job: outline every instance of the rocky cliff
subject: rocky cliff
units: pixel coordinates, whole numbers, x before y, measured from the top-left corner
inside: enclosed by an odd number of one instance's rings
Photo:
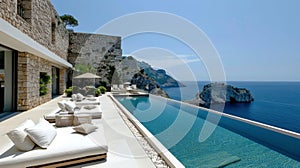
[[[166,74],[166,71],[161,69],[159,70],[155,70],[148,64],[144,62],[140,62],[135,59],[131,56],[127,56],[129,57],[123,57],[121,62],[119,64],[115,65],[115,69],[114,73],[112,77],[111,83],[118,84],[120,84],[126,82],[130,82],[137,85],[137,88],[144,90],[152,94],[153,94],[165,97],[169,97],[167,93],[161,88],[164,87],[173,87],[184,86],[179,82],[174,79],[170,76]]]
[[[162,87],[184,87],[184,85],[173,78],[167,74],[165,70],[161,69],[156,70],[154,69],[148,64],[144,62],[138,62],[138,65],[140,69],[144,69],[144,73],[148,75],[148,76],[152,78]]]
[[[198,105],[205,107],[209,107],[211,104],[226,103],[251,103],[254,99],[249,90],[242,88],[233,87],[232,85],[227,85],[223,83],[212,83],[204,86],[202,92],[198,93],[197,94],[195,99],[191,101],[186,101],[193,104],[195,104],[199,103]]]
[[[141,71],[135,74],[132,78],[130,82],[137,85],[137,88],[142,89],[149,92],[149,93],[169,98],[168,94],[164,91],[154,79],[150,77],[146,74],[145,74],[144,70],[141,70]]]

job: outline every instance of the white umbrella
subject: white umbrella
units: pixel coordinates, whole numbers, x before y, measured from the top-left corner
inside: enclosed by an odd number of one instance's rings
[[[101,78],[101,77],[91,73],[86,73],[82,74],[73,78],[78,79],[94,79],[99,78],[97,79]]]
[[[85,73],[80,75],[79,75],[73,78],[74,79],[73,81],[73,85],[76,86],[81,87],[90,86],[94,86],[96,82],[96,79],[100,79],[101,77],[91,73]]]

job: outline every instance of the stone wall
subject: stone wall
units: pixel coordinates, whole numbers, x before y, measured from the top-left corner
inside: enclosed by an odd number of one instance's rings
[[[69,40],[69,34],[59,16],[49,0],[4,0],[0,0],[0,17],[2,18],[21,31],[26,34],[30,37],[56,54],[64,59],[67,59],[68,46]],[[23,17],[17,13],[18,9],[18,1],[24,6]]]
[[[96,70],[96,74],[102,77],[101,81],[109,84],[111,80],[109,74],[113,73],[113,67],[117,64],[122,60],[121,37],[115,36],[111,36],[98,34],[94,34],[78,33],[70,32],[69,49],[68,60],[74,67],[76,64],[87,65],[92,67]],[[69,76],[72,78],[73,74],[72,75],[72,71]],[[74,74],[75,77],[78,74]]]
[[[33,108],[50,100],[51,100],[51,92],[52,94],[51,84],[52,83],[48,84],[48,91],[46,95],[40,96],[39,86],[40,76],[40,72],[44,72],[51,76],[52,76],[52,66],[57,66],[44,59],[31,54],[23,52],[19,52],[18,57],[18,99],[17,101],[18,111],[22,111],[27,110]],[[65,88],[65,80],[64,75],[66,69],[60,68],[60,93],[62,93]]]

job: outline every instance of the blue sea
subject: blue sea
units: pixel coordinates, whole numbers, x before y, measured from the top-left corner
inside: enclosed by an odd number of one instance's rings
[[[240,103],[230,104],[226,104],[225,107],[224,112],[230,114],[244,118],[256,121],[278,127],[300,133],[300,82],[226,82],[236,87],[249,89],[255,100],[249,104]],[[177,100],[190,100],[194,98],[197,92],[201,91],[204,85],[210,82],[181,82],[187,87],[171,88],[163,88],[169,94],[170,98]]]

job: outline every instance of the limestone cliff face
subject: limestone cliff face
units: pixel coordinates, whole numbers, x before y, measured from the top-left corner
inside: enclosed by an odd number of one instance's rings
[[[234,87],[231,85],[227,85],[223,83],[212,83],[204,86],[202,91],[201,93],[197,93],[195,100],[199,100],[199,105],[201,106],[208,107],[212,104],[217,103],[251,103],[254,99],[249,90],[248,90],[244,88],[238,88]]]

